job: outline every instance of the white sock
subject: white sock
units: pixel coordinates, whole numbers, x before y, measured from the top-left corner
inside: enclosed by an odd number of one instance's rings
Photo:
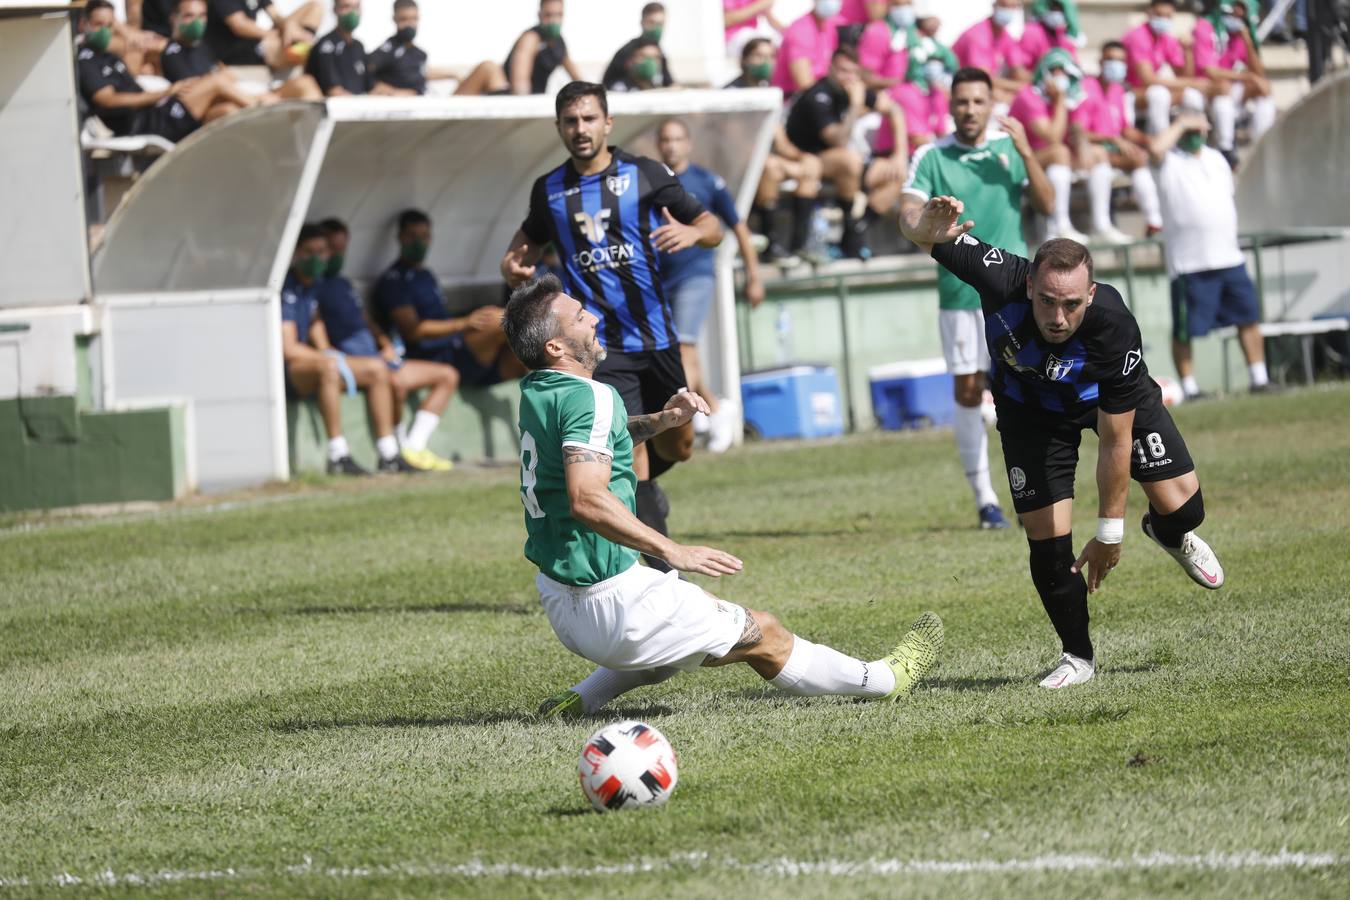
[[[1262,97],[1251,100],[1251,137],[1253,142],[1258,139],[1274,125],[1278,113],[1272,97]]]
[[[1252,363],[1248,365],[1250,382],[1251,386],[1256,387],[1260,387],[1269,383],[1268,372],[1265,361],[1260,362]]]
[[[1214,98],[1211,104],[1211,116],[1214,127],[1215,144],[1221,151],[1230,151],[1234,149],[1237,111],[1237,106],[1232,96],[1225,94]]]
[[[671,667],[664,667],[641,670],[619,670],[597,667],[593,673],[571,688],[582,697],[585,712],[589,714],[597,711],[615,697],[641,686],[657,684],[678,674],[681,670]]]
[[[424,410],[418,410],[408,431],[404,445],[408,450],[416,452],[425,449],[440,420],[440,415]]]
[[[1163,227],[1160,204],[1156,181],[1149,166],[1142,166],[1131,172],[1132,188],[1136,201],[1145,219],[1147,225],[1157,228]]]
[[[895,688],[894,672],[882,660],[867,662],[845,655],[827,646],[809,642],[798,636],[794,636],[794,643],[789,658],[780,673],[771,680],[774,685],[787,693],[803,696],[835,695],[858,696],[883,696]]]
[[[958,451],[967,480],[975,494],[977,507],[981,508],[987,505],[998,505],[998,498],[991,484],[987,455],[988,437],[982,407],[966,407],[959,404],[955,406],[954,430]]]
[[[381,460],[391,460],[398,456],[399,450],[399,446],[397,440],[394,435],[390,434],[377,439],[376,444],[377,452]]]
[[[408,433],[408,418],[404,416],[397,425],[395,429],[395,436],[401,446],[406,445]]]
[[[1197,380],[1193,374],[1188,374],[1182,378],[1181,383],[1184,394],[1189,397],[1198,394],[1200,390]]]
[[[1094,231],[1098,233],[1104,233],[1113,227],[1110,214],[1113,171],[1108,161],[1094,166],[1089,172],[1088,182]]]
[[[329,461],[335,462],[351,454],[345,436],[340,436],[329,439],[328,450]]]
[[[1072,228],[1069,214],[1072,173],[1069,167],[1061,164],[1056,164],[1046,167],[1046,174],[1055,191],[1054,209],[1050,225],[1054,237],[1060,237]]]
[[[1169,89],[1161,85],[1154,84],[1147,89],[1145,94],[1147,113],[1147,129],[1150,134],[1158,134],[1166,130],[1169,124],[1171,101],[1171,93]]]

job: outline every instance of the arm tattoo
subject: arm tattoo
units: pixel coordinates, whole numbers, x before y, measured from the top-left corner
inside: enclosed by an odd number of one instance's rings
[[[627,421],[627,429],[634,444],[642,443],[665,430],[660,421],[661,413],[654,413],[645,415],[630,416]]]
[[[746,621],[741,636],[731,650],[745,649],[757,645],[763,637],[760,627],[750,611],[746,609]]]
[[[565,450],[564,464],[568,465],[580,463],[601,463],[610,462],[609,458],[594,451],[577,448]]]

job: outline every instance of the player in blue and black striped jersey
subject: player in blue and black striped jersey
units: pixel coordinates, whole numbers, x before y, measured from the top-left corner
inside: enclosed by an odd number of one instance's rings
[[[535,276],[534,266],[549,241],[557,247],[567,292],[599,319],[597,333],[608,354],[594,374],[597,381],[615,386],[631,414],[658,412],[672,394],[687,387],[670,304],[662,291],[659,253],[676,253],[696,245],[715,248],[723,238],[719,221],[683,188],[673,172],[660,162],[630,154],[606,143],[613,126],[603,85],[574,81],[560,90],[555,101],[557,130],[571,159],[536,180],[532,188],[528,215],[513,238],[500,267],[505,278],[514,288]],[[651,479],[675,462],[690,458],[693,426],[686,425],[652,438],[650,454],[645,443],[634,448],[637,517],[665,535],[665,506]],[[649,564],[665,568],[662,561],[651,558]]]
[[[1119,562],[1129,478],[1140,482],[1150,506],[1141,523],[1145,533],[1174,557],[1196,584],[1213,590],[1223,585],[1223,571],[1210,547],[1193,532],[1204,519],[1203,499],[1192,459],[1144,363],[1139,327],[1115,287],[1094,282],[1092,257],[1086,247],[1066,238],[1045,242],[1032,261],[979,240],[969,233],[978,222],[957,223],[965,207],[954,197],[935,197],[902,219],[902,232],[980,294],[991,366],[990,379],[998,414],[998,425],[1014,504],[1028,535],[1032,579],[1064,647],[1059,664],[1040,684],[1055,689],[1084,682],[1095,674],[1096,660],[1089,636],[1087,597]],[[1098,533],[1075,560],[1071,532],[1072,497],[1081,432],[1089,427],[1098,433]]]

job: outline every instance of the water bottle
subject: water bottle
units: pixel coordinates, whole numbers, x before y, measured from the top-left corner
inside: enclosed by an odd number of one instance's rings
[[[809,255],[822,259],[829,256],[830,243],[830,220],[821,207],[817,207],[812,211],[811,224],[806,249]]]
[[[777,339],[777,361],[780,366],[787,366],[792,354],[792,325],[791,316],[786,304],[780,301],[778,307],[775,330]]]

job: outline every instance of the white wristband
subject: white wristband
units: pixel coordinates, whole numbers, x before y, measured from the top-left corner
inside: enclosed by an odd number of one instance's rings
[[[1124,518],[1099,518],[1096,538],[1099,543],[1106,544],[1119,544],[1123,541],[1124,527]]]

